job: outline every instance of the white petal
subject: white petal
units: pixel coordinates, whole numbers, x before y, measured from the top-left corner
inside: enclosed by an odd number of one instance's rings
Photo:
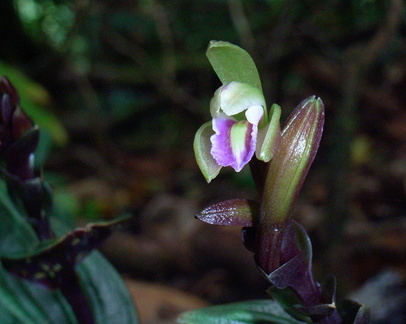
[[[252,106],[256,106],[257,105],[265,107],[265,100],[261,91],[257,88],[247,84],[236,82],[231,82],[230,84],[223,86],[223,89],[221,91],[221,109],[226,115],[231,116],[237,115]]]
[[[221,106],[221,93],[223,86],[216,90],[213,97],[210,102],[210,111],[211,115],[213,118],[217,118],[219,114]]]
[[[249,123],[250,123],[257,126],[260,120],[264,114],[264,109],[262,106],[258,105],[254,105],[254,106],[249,107],[245,113],[245,115]]]

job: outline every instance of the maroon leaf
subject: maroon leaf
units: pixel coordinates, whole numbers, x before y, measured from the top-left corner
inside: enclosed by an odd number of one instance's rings
[[[233,199],[217,203],[206,208],[195,216],[200,220],[207,223],[211,224],[220,225],[227,225],[247,227],[252,227],[256,225],[259,214],[259,204],[255,201],[244,199]]]
[[[5,269],[17,276],[34,282],[43,285],[48,288],[55,288],[61,285],[67,279],[71,279],[75,265],[79,263],[94,249],[102,243],[123,220],[123,219],[111,222],[100,224],[90,224],[85,227],[76,229],[70,232],[61,238],[46,246],[41,245],[34,255],[25,255],[18,258],[2,258],[2,262]]]

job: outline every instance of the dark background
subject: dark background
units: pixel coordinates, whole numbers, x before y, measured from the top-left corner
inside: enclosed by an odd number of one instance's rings
[[[401,291],[406,267],[406,12],[402,0],[252,1],[178,0],[174,1],[94,0],[16,0],[0,2],[0,72],[8,76],[20,92],[28,112],[45,131],[37,159],[45,161],[45,175],[55,193],[55,213],[68,221],[82,224],[128,213],[133,216],[129,227],[115,235],[101,248],[104,253],[129,280],[146,304],[156,304],[145,316],[145,322],[165,321],[180,310],[201,306],[203,302],[220,303],[263,297],[267,286],[255,268],[251,253],[245,250],[240,240],[240,230],[206,225],[194,219],[193,215],[209,204],[230,198],[256,197],[248,169],[236,174],[226,169],[208,186],[195,163],[192,147],[194,134],[201,124],[209,120],[209,100],[220,84],[204,53],[210,40],[225,40],[241,46],[251,54],[259,69],[268,106],[275,102],[282,106],[284,119],[300,101],[313,94],[322,98],[326,108],[325,130],[320,149],[300,197],[294,216],[308,231],[313,241],[316,277],[320,280],[329,273],[337,275],[340,298],[383,275],[389,275],[373,293],[382,292],[386,283],[396,278],[396,291]],[[395,295],[400,293],[391,293],[379,300],[383,307]],[[180,291],[199,297],[195,305],[191,297],[182,300]],[[404,293],[397,307],[406,301]],[[151,282],[155,290],[149,294]]]

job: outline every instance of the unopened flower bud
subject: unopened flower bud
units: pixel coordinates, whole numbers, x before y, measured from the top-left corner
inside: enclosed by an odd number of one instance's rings
[[[301,189],[305,178],[316,154],[321,138],[324,121],[324,106],[321,99],[317,99],[313,96],[305,100],[296,107],[289,117],[282,131],[280,143],[274,156],[269,165],[266,178],[260,210],[259,222],[257,226],[255,256],[258,266],[268,275],[278,268],[292,257],[290,248],[286,250],[283,246],[284,238],[289,225],[292,226],[291,216],[294,204]]]
[[[263,201],[261,209],[261,222],[265,222],[269,225],[286,223],[290,218],[294,204],[301,189],[306,176],[317,152],[321,138],[324,122],[324,105],[321,99],[312,96],[299,104],[290,115],[282,131],[282,137],[277,151],[271,162],[268,171],[264,191]]]
[[[19,96],[15,89],[6,77],[0,77],[0,153],[2,153],[8,149],[14,142],[21,138],[24,134],[33,129],[33,124],[31,120],[19,106]]]
[[[7,172],[20,179],[29,179],[34,176],[33,163],[34,152],[38,144],[39,138],[39,132],[29,117],[25,113],[20,106],[18,93],[6,77],[0,77],[0,158],[5,162]]]

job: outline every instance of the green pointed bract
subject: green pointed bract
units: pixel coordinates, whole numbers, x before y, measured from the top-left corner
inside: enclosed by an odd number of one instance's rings
[[[247,52],[238,46],[225,41],[211,41],[208,47],[206,54],[214,70],[222,83],[227,84],[235,81],[252,85],[262,91],[261,83],[257,69],[253,60]]]
[[[279,145],[281,137],[280,124],[281,108],[278,104],[273,104],[270,110],[269,117],[270,121],[267,125],[258,131],[258,137],[257,141],[262,144],[257,146],[256,157],[260,160],[265,162],[269,162],[273,157]]]
[[[210,152],[212,144],[211,143],[210,138],[214,133],[211,122],[206,122],[208,123],[203,124],[196,133],[194,140],[194,151],[196,160],[199,167],[203,175],[208,183],[209,183],[220,173],[221,167],[214,159]]]

